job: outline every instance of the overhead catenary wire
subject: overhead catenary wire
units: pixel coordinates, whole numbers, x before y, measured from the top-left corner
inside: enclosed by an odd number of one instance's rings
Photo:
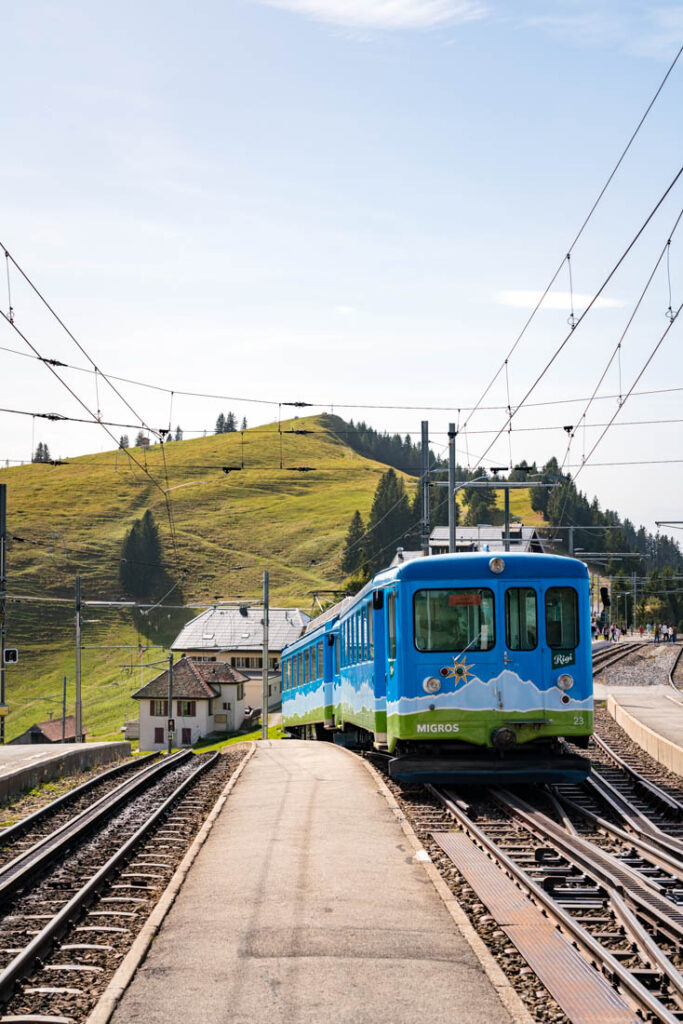
[[[562,270],[565,260],[569,261],[572,252],[590,221],[642,127],[676,65],[683,51],[683,44],[678,50],[667,70],[656,91],[590,209],[566,251],[567,255],[563,257],[535,306],[514,341],[505,358],[484,389],[463,426],[463,431],[467,428],[469,421],[478,410],[508,361],[518,347]]]
[[[542,368],[518,405],[500,429],[494,439],[485,450],[484,455],[488,453],[533,392],[575,333],[577,328],[581,325],[600,296],[632,250],[655,215],[678,182],[683,172],[682,165],[656,203],[605,278],[591,299],[586,308],[578,318],[575,326],[571,327],[569,331]]]
[[[99,422],[90,408],[60,375],[55,367],[46,362],[47,368],[89,415],[93,422]],[[163,488],[148,470],[130,451],[126,450],[128,456],[147,476],[156,488],[163,494],[170,520],[170,501]],[[10,321],[4,311],[0,310],[0,315],[22,339],[36,355],[40,355],[36,347],[24,333],[17,327],[16,323]],[[117,445],[117,440],[108,427],[103,424],[99,423],[101,427]],[[175,539],[172,532],[175,553],[177,561],[177,550],[175,546]]]
[[[313,409],[327,410],[336,408],[352,410],[465,413],[475,411],[506,412],[507,404],[474,407],[460,406],[456,409],[453,405],[366,403],[356,403],[333,401],[307,401],[296,404]],[[107,373],[110,379],[176,396],[266,405],[275,407],[286,404],[275,398],[261,399],[245,396],[228,395],[206,392],[186,391]],[[91,374],[95,372],[89,368],[77,366],[14,349],[6,346],[0,346],[0,350],[20,357],[36,359],[44,363],[80,372]],[[525,403],[525,409],[560,406],[585,402],[588,396],[553,399]],[[635,394],[643,397],[683,391],[683,387],[645,390]],[[620,396],[611,394],[596,396],[595,401],[611,400]],[[194,431],[183,428],[183,433],[207,433],[206,427]],[[146,429],[145,424],[124,425],[131,429],[139,428]],[[466,431],[464,423],[457,433]],[[97,424],[95,419],[84,422]]]
[[[651,285],[657,271],[664,257],[668,253],[671,241],[683,217],[683,208],[678,215],[669,234],[668,239],[657,258],[645,284],[636,302],[632,312],[620,336],[614,349],[609,357],[590,398],[579,418],[577,425],[571,433],[562,466],[566,463],[571,445],[571,441],[577,428],[584,422],[594,400],[615,358],[621,353],[621,349],[624,339],[632,324]],[[621,365],[620,368],[619,405],[623,404],[621,381]],[[669,309],[671,309],[671,294],[669,290]]]

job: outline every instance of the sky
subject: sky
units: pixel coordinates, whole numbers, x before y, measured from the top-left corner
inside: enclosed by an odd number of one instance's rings
[[[0,119],[0,240],[84,349],[80,351],[11,263],[0,277],[0,309],[15,325],[0,317],[0,409],[0,448],[0,465],[28,459],[40,440],[55,458],[113,448],[102,425],[53,422],[22,413],[51,413],[130,424],[111,433],[136,435],[136,424],[181,426],[186,438],[212,430],[219,413],[231,410],[251,426],[271,422],[292,400],[418,439],[421,420],[429,420],[432,449],[442,455],[449,421],[458,424],[457,460],[474,468],[558,457],[601,504],[653,529],[656,520],[683,519],[683,355],[680,323],[666,318],[683,300],[683,225],[671,234],[681,210],[682,56],[577,243],[573,241],[683,42],[683,3],[628,0],[556,0],[555,4],[493,0],[254,0],[43,3],[27,0],[4,11]],[[560,269],[547,298],[510,356],[534,304]],[[34,353],[82,369],[58,368],[72,395]],[[120,398],[92,368],[158,389],[117,381]],[[644,299],[633,312],[661,255]]]

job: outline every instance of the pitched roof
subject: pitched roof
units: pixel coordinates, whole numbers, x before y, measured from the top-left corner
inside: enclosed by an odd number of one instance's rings
[[[204,650],[208,651],[229,650],[260,651],[263,646],[263,608],[243,606],[239,608],[212,608],[203,612],[184,627],[172,644],[172,650]],[[297,608],[269,608],[269,634],[268,645],[270,651],[281,651],[284,646],[298,638],[311,617]]]
[[[173,699],[209,699],[219,696],[221,685],[242,683],[248,681],[248,676],[224,662],[198,662],[190,658],[183,658],[173,666]],[[131,695],[135,699],[166,699],[168,695],[168,669]]]
[[[34,724],[29,731],[39,730],[50,742],[61,742],[62,738],[62,718],[58,717],[47,721]],[[65,740],[71,740],[75,739],[76,725],[75,716],[71,715],[65,717],[64,721],[65,725]]]
[[[489,551],[504,551],[504,527],[483,524],[471,527],[457,525],[456,545],[476,545],[480,551],[486,544]],[[515,523],[510,526],[511,549],[519,551],[544,550],[542,539],[534,526],[528,526]],[[430,545],[447,545],[449,533],[447,526],[435,526],[430,535]]]

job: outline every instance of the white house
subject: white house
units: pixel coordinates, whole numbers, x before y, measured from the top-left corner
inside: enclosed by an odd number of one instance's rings
[[[236,731],[244,721],[246,675],[223,662],[197,662],[190,658],[182,658],[173,668],[173,697],[171,710],[168,704],[168,669],[132,695],[139,703],[139,736],[140,750],[163,750],[168,744],[167,726],[169,717],[175,720],[175,733],[174,746],[188,746],[210,733]]]
[[[226,663],[245,674],[245,701],[253,708],[262,708],[263,628],[263,608],[243,605],[238,607],[214,607],[201,613],[183,628],[170,648],[185,655],[196,663]],[[283,647],[297,639],[312,617],[297,608],[270,608],[269,612],[268,657],[269,691],[268,708],[277,707],[281,701],[280,655]]]

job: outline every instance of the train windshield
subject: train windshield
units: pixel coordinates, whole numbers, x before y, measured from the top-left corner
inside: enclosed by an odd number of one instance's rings
[[[414,598],[414,642],[418,651],[483,651],[491,649],[495,644],[494,594],[488,588],[470,588],[466,589],[441,589],[416,591]]]

